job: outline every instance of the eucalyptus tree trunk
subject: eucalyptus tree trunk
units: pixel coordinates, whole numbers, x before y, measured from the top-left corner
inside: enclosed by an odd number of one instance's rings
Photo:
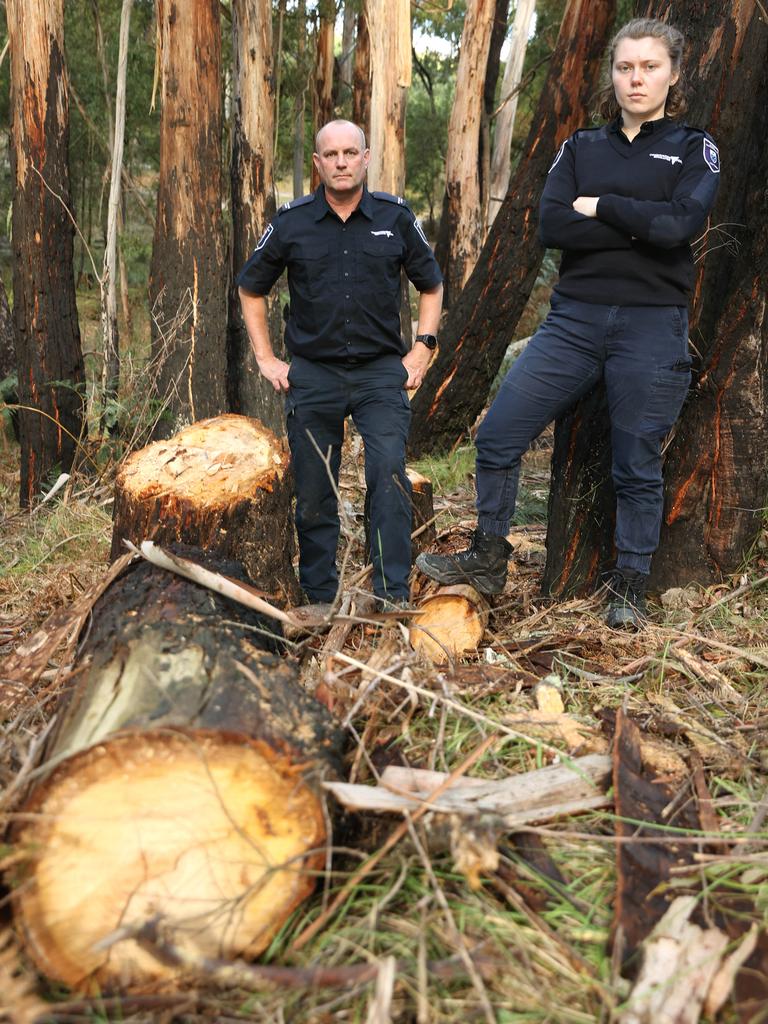
[[[334,57],[334,37],[335,3],[331,0],[320,0],[318,7],[318,23],[316,43],[313,100],[313,118],[314,134],[333,117],[334,100],[333,83]],[[319,183],[319,178],[313,163],[312,170],[312,185],[314,189]]]
[[[358,4],[351,0],[345,0],[343,20],[341,56],[339,62],[339,80],[345,91],[344,99],[346,100],[353,90],[353,80],[355,41],[355,33],[358,16]]]
[[[63,0],[6,0],[6,12],[11,51],[11,175],[13,183],[13,281],[21,454],[20,501],[23,508],[32,504],[51,474],[72,469],[84,424],[84,371],[76,306],[73,267],[73,232],[70,205],[68,158],[69,104],[63,37]]]
[[[275,212],[273,169],[274,106],[273,45],[270,0],[234,0],[232,8],[233,52],[233,115],[231,180],[233,225],[232,259],[233,279],[250,255]],[[242,319],[236,287],[232,284],[229,297],[228,366],[228,389],[230,409],[260,420],[277,433],[284,433],[283,400],[259,373]],[[282,351],[278,294],[275,288],[268,300],[270,333],[275,351]]]
[[[0,383],[15,373],[16,363],[14,331],[13,320],[3,280],[0,275]]]
[[[487,227],[492,225],[508,189],[511,171],[511,144],[518,102],[518,90],[522,76],[531,19],[535,10],[536,0],[517,0],[514,21],[510,39],[510,46],[501,86],[500,108],[496,116],[491,165]]]
[[[113,131],[110,186],[108,205],[106,246],[104,258],[102,322],[104,349],[104,360],[102,374],[102,419],[108,423],[107,408],[109,400],[117,398],[120,369],[120,353],[117,312],[117,276],[119,272],[117,250],[117,243],[121,204],[121,180],[124,144],[126,108],[126,85],[129,27],[133,0],[123,0],[120,27],[114,127]],[[113,419],[112,428],[117,423]]]
[[[182,5],[169,0],[157,0],[161,106],[158,204],[151,265],[152,355],[156,371],[156,392],[166,411],[155,427],[155,436],[169,436],[179,425],[221,413],[225,407],[227,272],[221,213],[222,182],[221,167],[221,38],[218,0],[192,0]]]
[[[371,42],[365,3],[358,16],[354,56],[353,75],[353,107],[352,120],[364,130],[367,139],[370,143],[371,111]]]
[[[449,121],[445,171],[446,179],[446,201],[443,208],[444,223],[441,227],[441,238],[445,238],[445,247],[439,246],[436,254],[444,275],[444,302],[447,307],[455,301],[476,263],[482,244],[484,218],[483,213],[483,194],[479,166],[486,71],[496,8],[496,0],[468,0],[461,41],[454,102]]]
[[[368,178],[371,189],[402,195],[405,181],[405,132],[407,96],[411,81],[411,16],[409,0],[365,0],[365,11],[370,42],[370,112],[369,143],[371,151]]]
[[[297,62],[301,80],[294,99],[294,133],[293,156],[293,197],[298,198],[304,194],[305,128],[305,117],[306,97],[308,85],[304,67],[306,56],[306,0],[298,0],[296,12],[297,32]]]
[[[710,131],[719,144],[723,165],[721,188],[707,234],[693,246],[699,263],[689,332],[695,343],[695,381],[667,452],[665,466],[665,508],[660,545],[653,562],[651,584],[657,590],[694,581],[706,583],[738,570],[760,529],[768,495],[768,438],[766,398],[768,387],[768,315],[765,283],[768,276],[768,144],[768,108],[764,100],[768,83],[768,37],[761,5],[752,0],[736,6],[703,0],[692,10],[676,10],[669,0],[658,0],[638,8],[640,16],[671,17],[687,37],[686,61],[693,90],[685,121]],[[557,425],[544,586],[555,595],[591,588],[600,569],[610,562],[615,504],[610,476],[610,442],[603,386],[599,387]]]
[[[537,208],[546,173],[562,139],[587,121],[589,106],[599,77],[600,63],[615,13],[615,0],[569,0],[544,86],[523,151],[523,157],[473,271],[443,327],[439,354],[412,402],[413,415],[409,442],[412,457],[448,450],[470,429],[483,407],[536,278],[544,254],[537,235]]]

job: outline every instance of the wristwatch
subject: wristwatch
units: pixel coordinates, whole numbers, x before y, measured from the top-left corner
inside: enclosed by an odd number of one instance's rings
[[[432,350],[436,349],[438,343],[437,336],[430,334],[420,334],[416,336],[415,341],[423,343],[428,348]]]

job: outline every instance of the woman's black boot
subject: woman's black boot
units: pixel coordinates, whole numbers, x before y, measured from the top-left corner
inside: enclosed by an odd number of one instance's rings
[[[507,562],[513,548],[504,537],[488,534],[478,528],[474,532],[470,547],[453,555],[421,554],[416,560],[416,567],[428,577],[446,585],[469,584],[482,594],[497,594],[504,590],[507,574]]]

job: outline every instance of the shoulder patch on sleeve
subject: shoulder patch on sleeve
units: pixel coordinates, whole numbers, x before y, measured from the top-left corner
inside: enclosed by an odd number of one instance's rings
[[[314,201],[316,193],[312,192],[307,195],[291,200],[281,205],[278,211],[279,214],[282,214],[298,207]]]
[[[705,135],[703,139],[703,157],[705,162],[711,171],[716,174],[720,172],[720,165],[719,152],[718,148],[712,139]]]
[[[266,244],[274,230],[274,226],[271,222],[265,230],[259,239],[254,250],[254,253],[260,251]]]
[[[548,173],[549,173],[556,167],[562,156],[569,139],[565,139],[561,145],[555,157],[553,162],[550,167]]]
[[[403,197],[379,191],[374,191],[370,193],[374,198],[393,203],[400,206],[407,206],[406,200]]]

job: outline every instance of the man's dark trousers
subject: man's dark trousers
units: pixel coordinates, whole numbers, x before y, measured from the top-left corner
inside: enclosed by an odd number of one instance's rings
[[[364,442],[366,483],[370,504],[370,535],[374,593],[395,600],[409,597],[411,511],[410,484],[405,473],[405,448],[411,416],[409,399],[403,387],[408,375],[399,356],[393,354],[362,362],[317,362],[293,355],[288,376],[290,385],[286,403],[286,423],[294,470],[296,501],[296,523],[300,550],[299,573],[302,588],[311,601],[331,601],[337,593],[336,557],[339,534],[338,481],[345,417],[350,414]]]
[[[605,381],[610,414],[612,445],[612,473],[617,498],[616,541],[618,567],[647,573],[658,542],[663,506],[661,442],[677,418],[691,381],[687,309],[676,306],[623,307],[585,303],[554,293],[550,313],[506,377],[476,437],[478,526],[487,533],[505,536],[514,510],[521,456],[549,422],[563,414],[602,377]]]

